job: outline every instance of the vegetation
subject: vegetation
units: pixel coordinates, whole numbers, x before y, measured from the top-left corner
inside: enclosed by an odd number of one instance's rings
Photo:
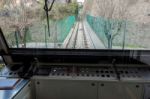
[[[87,14],[97,18],[102,17],[107,19],[109,19],[104,22],[105,24],[105,32],[103,32],[106,36],[108,41],[107,44],[109,48],[111,48],[116,45],[122,47],[122,48],[127,47],[129,46],[127,45],[131,45],[136,48],[136,46],[140,48],[150,48],[149,37],[150,39],[150,24],[149,11],[146,9],[149,9],[150,5],[150,1],[148,0],[85,0],[86,6],[84,6],[85,14],[83,15],[87,15]],[[112,29],[114,25],[114,24],[111,23],[111,20],[121,20],[116,23],[116,30]],[[121,26],[121,30],[119,29]],[[124,32],[123,30],[124,27]],[[118,29],[117,27],[118,25]]]
[[[47,24],[46,21],[46,14],[43,8],[45,3],[44,4],[44,0],[1,0],[0,3],[0,26],[3,30],[6,33],[4,34],[8,40],[9,45],[12,46],[17,45],[19,48],[19,44],[23,45],[20,47],[26,47],[26,42],[31,42],[32,40],[33,37],[36,42],[39,40],[39,43],[41,38],[45,36],[40,36],[39,35],[34,38],[33,34],[40,34],[45,32],[43,28]],[[51,12],[49,12],[49,17],[51,21],[58,21],[64,19],[69,16],[73,16],[77,14],[78,9],[78,5],[76,2],[72,2],[69,0],[68,2],[64,3],[60,3],[58,2],[54,3],[54,5]],[[32,35],[30,31],[30,29],[35,30],[40,30],[38,31],[32,31]],[[49,7],[51,5],[50,1],[49,3]],[[38,40],[35,40],[35,39],[36,38]],[[50,41],[52,41],[51,39]],[[34,28],[36,29],[33,29]]]
[[[4,66],[5,65],[0,63],[0,70],[4,67]]]
[[[78,14],[78,4],[75,2],[71,3],[67,4],[69,3],[64,4],[60,4],[60,3],[55,4],[55,5],[51,12],[50,13],[50,19],[55,20],[59,20],[63,19],[68,16],[73,16]]]
[[[123,28],[124,30],[124,24],[125,22],[121,20],[120,22],[120,20],[116,20],[116,22],[110,22],[113,20],[107,19],[109,20],[105,20],[104,25],[104,33],[107,39],[108,43],[108,48],[111,49],[112,49],[113,43],[113,41],[117,35],[121,34],[122,30]]]

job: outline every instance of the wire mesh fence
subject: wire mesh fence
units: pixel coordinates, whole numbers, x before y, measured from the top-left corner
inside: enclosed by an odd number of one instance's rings
[[[87,21],[93,30],[101,40],[105,46],[106,48],[108,40],[107,39],[105,34],[104,33],[104,28],[105,20],[102,18],[98,18],[88,15],[86,16],[87,20]]]
[[[139,49],[148,48],[149,44],[147,43],[149,36],[150,38],[149,32],[150,34],[150,29],[146,27],[148,27],[148,25],[146,25],[139,23],[133,22],[128,20],[110,19],[102,17],[95,17],[87,14],[86,19],[92,29],[97,35],[101,41],[102,41],[106,48],[123,49],[133,49],[137,48]]]
[[[8,42],[11,47],[18,47],[16,48],[23,47],[34,47],[35,43],[39,43],[40,44],[39,47],[46,47],[51,46],[48,44],[53,43],[63,43],[63,42],[67,36],[73,26],[75,22],[76,21],[75,16],[69,16],[65,18],[60,20],[55,21],[53,20],[49,20],[50,22],[50,34],[51,34],[49,37],[47,29],[48,28],[45,21],[41,22],[40,21],[35,23],[31,26],[25,28],[24,31],[24,35],[22,39],[20,35],[19,37],[19,33],[16,31],[13,32],[8,34],[6,38],[7,38]],[[36,47],[38,47],[37,45]]]

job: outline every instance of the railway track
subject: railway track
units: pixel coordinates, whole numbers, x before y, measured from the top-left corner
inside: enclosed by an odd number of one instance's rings
[[[91,31],[86,31],[85,29],[86,25],[85,27],[83,21],[82,23],[82,27],[83,25],[84,33],[83,31],[85,44],[86,45],[85,48],[92,49],[96,49],[95,45],[92,38],[91,39],[91,34],[89,32]]]
[[[85,33],[84,26],[83,22],[82,22],[83,34],[84,39],[83,37],[84,41],[85,47],[87,50],[89,48],[87,38]]]
[[[66,46],[66,48],[75,48],[77,36],[79,24],[79,22],[77,22],[72,31],[71,35],[68,40]]]
[[[71,34],[69,34],[67,41],[67,42],[64,48],[73,49],[95,49],[96,48],[94,43],[93,42],[92,38],[91,37],[91,33],[89,33],[90,31],[89,32],[87,28],[86,30],[86,26],[84,26],[84,23],[80,21],[78,22],[77,22],[75,26],[74,26],[72,31]]]
[[[87,39],[84,29],[83,23],[82,22],[78,22],[71,36],[69,41],[67,42],[71,44],[67,44],[71,46],[67,46],[70,48],[77,49],[87,49],[88,48]]]
[[[86,35],[86,39],[88,40],[85,40],[89,42],[86,42],[88,46],[89,49],[96,49],[96,45],[94,43],[90,32],[92,32],[88,29],[90,28],[87,28],[86,24],[85,27],[83,24],[84,30],[84,34]]]

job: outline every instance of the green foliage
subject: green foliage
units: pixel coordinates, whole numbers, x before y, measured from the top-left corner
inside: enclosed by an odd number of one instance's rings
[[[3,0],[4,4],[5,2],[6,7],[0,6],[0,15],[5,17],[5,23],[9,23],[7,26],[7,24],[3,24],[3,25],[7,31],[5,33],[9,46],[12,47],[20,46],[24,45],[24,48],[28,42],[45,42],[44,38],[46,33],[44,33],[45,27],[44,28],[45,24],[47,26],[46,18],[46,14],[43,8],[44,6],[44,0],[39,0],[33,1],[35,5],[33,6],[14,6],[11,10],[9,6],[10,6],[12,2],[9,2],[12,0]],[[76,2],[68,3],[61,3],[55,2],[53,8],[52,7],[52,11],[49,12],[50,20],[50,30],[52,33],[51,37],[47,37],[48,41],[46,42],[51,43],[53,43],[54,38],[53,34],[54,36],[57,32],[57,42],[63,42],[66,37],[70,31],[75,21],[75,15],[78,14],[78,5]],[[15,32],[17,26],[19,28],[19,32]],[[23,0],[21,0],[23,5],[24,4],[25,4]],[[52,3],[49,3],[49,7],[51,4]],[[7,13],[9,16],[6,17]],[[11,30],[7,30],[11,28]],[[22,33],[22,37],[20,36]],[[4,23],[4,22],[0,22],[3,23]],[[56,23],[55,25],[53,24]],[[56,26],[56,30],[55,28]]]
[[[49,20],[50,24],[50,32],[51,36],[49,38],[47,30],[47,25],[46,20],[44,20],[41,22],[39,22],[35,24],[30,27],[29,26],[29,30],[25,30],[27,31],[26,34],[26,42],[43,42],[50,43],[54,42],[54,39],[56,39],[55,42],[62,43],[65,39],[69,33],[74,24],[76,20],[75,21],[75,16],[69,16],[60,20]]]
[[[32,41],[31,37],[31,33],[30,32],[29,27],[25,27],[25,28],[24,41],[27,42],[31,42]]]
[[[0,64],[0,71],[3,67],[2,64]]]
[[[59,3],[55,4],[52,10],[52,12],[51,10],[49,17],[50,15],[50,19],[55,20],[60,20],[65,18],[65,17],[77,15],[78,13],[78,4],[76,3],[70,3],[62,4]]]
[[[10,47],[17,45],[16,42],[15,36],[15,32],[13,32],[11,33],[7,35],[6,34],[7,41]]]

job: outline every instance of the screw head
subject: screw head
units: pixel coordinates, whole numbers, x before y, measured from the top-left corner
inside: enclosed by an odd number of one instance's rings
[[[136,88],[139,88],[141,86],[137,85],[136,84]]]
[[[101,84],[102,88],[104,85],[105,84]]]
[[[95,86],[95,83],[90,84],[93,86]]]
[[[38,80],[37,84],[39,85],[40,83]]]

